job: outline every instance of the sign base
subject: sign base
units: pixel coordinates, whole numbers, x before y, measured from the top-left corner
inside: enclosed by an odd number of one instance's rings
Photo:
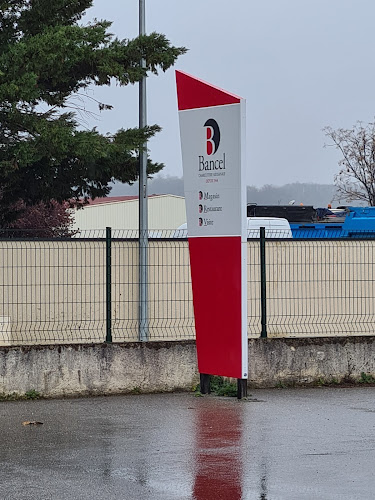
[[[200,390],[201,394],[209,394],[210,392],[210,375],[208,374],[200,374]]]
[[[201,394],[209,394],[211,393],[210,386],[210,380],[211,376],[209,374],[205,374],[201,373],[200,376],[200,390]],[[237,399],[239,400],[247,397],[247,379],[237,379]]]
[[[247,397],[247,379],[237,379],[237,399],[239,400]]]

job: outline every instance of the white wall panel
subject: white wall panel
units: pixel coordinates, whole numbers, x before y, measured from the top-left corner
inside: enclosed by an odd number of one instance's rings
[[[107,202],[94,205],[89,205],[82,209],[75,211],[74,218],[75,218],[74,229],[87,230],[102,229],[108,226],[114,229],[138,229],[138,200],[114,201],[112,203],[109,197]],[[186,221],[185,201],[183,197],[170,195],[151,196],[148,201],[149,229],[153,230],[158,229],[175,229]]]

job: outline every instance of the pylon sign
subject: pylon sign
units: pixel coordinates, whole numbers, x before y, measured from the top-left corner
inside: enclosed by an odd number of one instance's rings
[[[198,366],[200,373],[247,379],[248,373],[247,300],[247,283],[246,260],[247,247],[246,216],[245,139],[245,100],[180,71],[176,71],[177,90],[189,246],[198,361]]]

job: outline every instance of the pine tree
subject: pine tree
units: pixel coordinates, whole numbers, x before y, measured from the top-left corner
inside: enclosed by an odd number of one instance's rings
[[[109,85],[114,82],[120,85],[135,84],[146,74],[167,70],[186,49],[172,46],[163,34],[153,33],[130,40],[120,40],[108,32],[111,23],[107,21],[95,21],[85,25],[80,21],[84,13],[92,4],[92,0],[10,0],[1,2],[0,49],[0,227],[13,218],[11,206],[20,201],[29,206],[54,200],[60,203],[68,200],[73,204],[79,200],[107,195],[110,191],[109,183],[116,180],[130,184],[138,179],[138,155],[142,144],[161,129],[156,125],[141,129],[119,130],[111,135],[102,135],[96,129],[86,130],[80,128],[76,110],[71,110],[73,100],[91,86]],[[148,161],[148,173],[152,174],[160,170],[164,165]],[[104,103],[98,103],[100,110],[111,109]],[[146,60],[146,69],[139,66],[142,58]]]

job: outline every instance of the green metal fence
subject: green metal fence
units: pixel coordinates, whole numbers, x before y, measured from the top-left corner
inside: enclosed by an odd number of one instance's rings
[[[375,241],[370,239],[354,240],[315,240],[275,241],[266,241],[267,331],[269,337],[284,336],[296,337],[300,336],[365,335],[373,335],[375,331]]]
[[[138,258],[138,241],[133,233],[108,229],[102,231],[82,233],[78,237],[59,239],[30,238],[30,232],[24,237],[18,233],[4,235],[0,240],[0,345],[41,344],[60,344],[138,341]],[[336,335],[373,335],[375,327],[375,240],[316,240],[266,239],[263,231],[260,237],[248,239],[248,337],[310,337]],[[194,321],[187,239],[161,238],[172,234],[159,231],[149,242],[148,340],[181,340],[194,338]]]

